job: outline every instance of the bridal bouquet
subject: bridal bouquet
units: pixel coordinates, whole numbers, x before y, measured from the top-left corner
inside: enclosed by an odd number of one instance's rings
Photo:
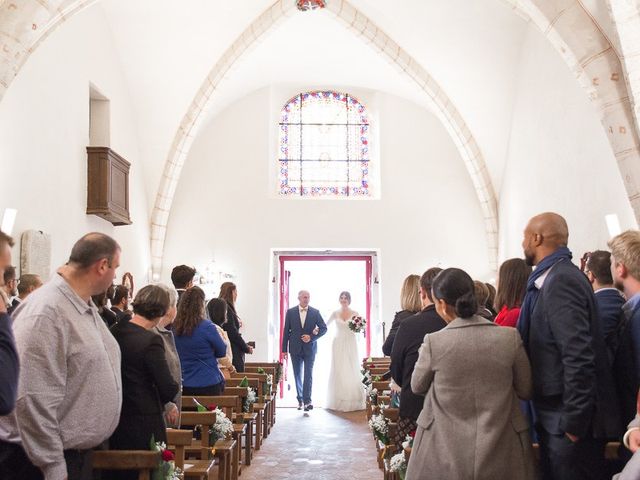
[[[348,326],[350,330],[351,330],[355,333],[360,333],[365,331],[366,323],[367,323],[366,319],[354,314],[348,322]]]

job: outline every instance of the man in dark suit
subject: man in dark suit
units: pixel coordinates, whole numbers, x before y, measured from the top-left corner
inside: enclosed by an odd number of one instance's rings
[[[19,363],[14,336],[12,331],[11,318],[7,312],[5,303],[0,297],[0,365],[3,365],[0,369],[0,416],[8,415],[14,409],[17,393],[19,369]],[[4,288],[4,270],[11,265],[11,248],[14,244],[13,239],[0,230],[0,288]],[[3,460],[1,448],[0,450],[0,462]]]
[[[527,263],[537,267],[530,276],[518,323],[518,327],[531,361],[534,393],[533,404],[537,419],[542,473],[545,480],[601,479],[605,477],[604,450],[606,439],[617,436],[620,432],[617,398],[602,332],[598,320],[594,294],[586,277],[571,261],[572,255],[568,247],[568,228],[565,219],[554,213],[544,213],[531,219],[524,230],[523,249]]]
[[[598,250],[590,253],[586,265],[586,273],[594,291],[599,318],[603,335],[608,347],[610,341],[615,334],[615,332],[621,318],[623,304],[625,300],[620,291],[614,287],[611,269],[611,253],[606,251]]]
[[[111,303],[111,311],[116,314],[116,323],[129,321],[132,317],[132,312],[129,310],[130,296],[129,288],[123,285],[113,285],[110,299]]]
[[[18,306],[34,291],[42,286],[42,282],[39,275],[33,274],[24,274],[19,278],[17,289],[18,295],[13,299],[11,308],[7,311],[11,316]]]
[[[4,298],[9,314],[14,309],[15,309],[18,303],[14,299],[18,294],[17,288],[18,284],[16,273],[16,268],[10,265],[5,268],[3,277],[4,279],[4,286],[0,288],[2,288]]]
[[[392,347],[390,368],[393,380],[401,389],[398,428],[396,443],[400,448],[406,436],[417,429],[417,419],[422,409],[424,402],[424,396],[414,394],[411,390],[411,377],[417,360],[419,356],[419,350],[426,334],[435,332],[445,327],[447,323],[437,314],[433,300],[431,290],[434,278],[443,270],[435,267],[427,270],[420,279],[420,296],[423,308],[420,312],[406,319],[401,323]]]
[[[171,274],[171,279],[173,284],[175,288],[178,293],[178,305],[182,295],[185,291],[193,286],[193,280],[195,276],[196,272],[195,268],[184,265],[180,265],[173,268]]]
[[[312,388],[312,374],[317,348],[316,341],[327,332],[327,327],[319,311],[309,306],[310,295],[308,291],[301,290],[298,295],[299,305],[288,310],[285,317],[281,350],[285,359],[290,352],[295,379],[298,404],[298,410],[308,411],[313,409],[311,398]],[[304,380],[301,374],[304,366]]]

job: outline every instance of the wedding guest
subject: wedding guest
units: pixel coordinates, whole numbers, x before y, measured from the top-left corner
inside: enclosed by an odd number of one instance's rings
[[[403,283],[400,298],[400,302],[402,310],[396,313],[389,333],[382,347],[383,354],[387,357],[391,355],[395,337],[401,323],[405,319],[417,313],[422,309],[422,305],[420,297],[420,276],[413,274],[406,277]]]
[[[253,354],[253,348],[246,343],[239,331],[242,325],[235,307],[238,295],[236,285],[231,282],[224,282],[221,286],[218,298],[223,299],[227,304],[227,321],[224,325],[224,329],[227,333],[232,349],[233,365],[238,372],[244,372],[245,354]]]
[[[405,319],[398,330],[393,346],[391,357],[391,372],[393,380],[401,389],[399,415],[395,444],[399,448],[407,435],[416,430],[418,418],[424,404],[424,396],[413,393],[410,386],[411,378],[421,345],[426,334],[443,329],[447,324],[437,313],[433,302],[432,291],[433,280],[443,270],[435,267],[427,270],[420,279],[420,296],[423,308],[420,312]]]
[[[185,291],[193,286],[193,280],[195,276],[196,272],[195,268],[184,265],[181,265],[174,267],[171,273],[171,279],[174,286],[178,294],[178,304],[182,296]]]
[[[528,278],[531,272],[531,267],[527,265],[523,259],[517,258],[513,258],[503,262],[500,267],[499,271],[497,284],[498,286],[494,304],[498,313],[495,319],[495,323],[501,326],[516,327],[521,305],[524,298]]]
[[[99,315],[103,320],[107,328],[111,328],[116,322],[116,314],[110,310],[107,306],[108,299],[107,294],[108,290],[107,290],[91,297],[98,310]]]
[[[585,275],[572,263],[572,252],[567,248],[569,233],[564,217],[554,213],[543,213],[530,219],[524,231],[522,247],[527,264],[536,267],[529,279],[517,326],[530,359],[533,373],[533,406],[537,421],[537,431],[540,447],[540,463],[544,478],[581,479],[602,479],[605,473],[604,447],[607,439],[616,437],[621,430],[617,395],[604,340],[598,320],[594,294]]]
[[[174,400],[179,390],[179,384],[172,375],[166,360],[166,354],[163,340],[154,330],[170,308],[170,296],[166,289],[158,285],[149,285],[142,288],[137,294],[132,304],[134,314],[130,321],[117,323],[111,330],[120,347],[122,355],[122,390],[123,396],[122,409],[118,425],[109,441],[109,448],[116,450],[148,450],[152,439],[157,442],[166,442],[166,429],[163,416],[165,404]],[[128,478],[137,479],[137,472],[117,472],[115,478],[122,479]],[[169,417],[174,424],[177,420],[177,410]]]
[[[20,304],[24,302],[29,295],[34,291],[42,286],[42,282],[39,275],[35,274],[22,274],[19,280],[17,289],[18,295],[14,299],[9,313],[12,314]]]
[[[14,409],[18,384],[19,364],[14,337],[11,326],[11,320],[6,308],[5,302],[0,301],[0,365],[3,365],[0,369],[0,415],[7,415]],[[4,271],[11,263],[11,248],[14,244],[13,239],[0,230],[0,282],[3,282],[4,276]],[[0,441],[0,466],[2,463],[2,456],[8,451],[5,447],[4,442]]]
[[[495,304],[495,299],[497,292],[496,287],[489,282],[485,282],[485,286],[486,286],[489,292],[489,296],[485,304],[485,306],[491,313],[494,318],[497,314],[494,304]]]
[[[229,338],[226,331],[223,328],[227,321],[227,304],[224,300],[217,298],[212,298],[207,305],[207,312],[211,320],[216,326],[217,331],[223,339],[227,347],[225,357],[221,358],[218,358],[218,365],[225,379],[229,379],[236,370],[233,364],[233,358],[232,349]]]
[[[221,395],[224,389],[224,378],[218,366],[217,359],[225,356],[227,347],[212,321],[205,318],[205,293],[198,287],[191,287],[183,293],[182,297],[179,301],[177,315],[172,327],[175,337],[175,341],[181,364],[183,381],[183,395]]]
[[[16,273],[16,268],[10,265],[5,268],[3,277],[4,281],[4,286],[0,288],[3,298],[8,310],[10,309],[12,310],[16,308],[17,304],[14,299],[18,294],[17,288],[18,284]]]
[[[478,310],[476,314],[490,321],[494,321],[494,316],[490,310],[486,306],[490,296],[489,290],[485,283],[475,280],[474,285],[475,296],[477,300]]]
[[[13,325],[17,348],[22,362],[16,407],[12,415],[0,419],[0,477],[4,480],[26,480],[34,478],[81,480],[91,480],[91,449],[101,444],[111,435],[119,421],[122,399],[120,364],[120,348],[100,317],[90,297],[105,291],[112,282],[120,261],[120,247],[112,238],[101,233],[88,233],[73,246],[68,262],[44,286],[32,293],[27,302],[17,310]]]
[[[182,388],[182,376],[180,360],[176,347],[173,332],[166,328],[173,323],[177,313],[177,305],[178,295],[176,291],[163,284],[158,284],[168,292],[169,296],[169,307],[166,313],[162,318],[154,329],[162,338],[164,345],[166,361],[172,378],[180,387],[178,392],[172,401],[165,403],[164,408],[165,419],[168,428],[180,428],[180,419]]]
[[[445,329],[425,335],[411,379],[411,389],[415,394],[426,395],[423,408],[418,418],[418,426],[406,474],[406,480],[435,479],[534,479],[535,473],[533,452],[528,433],[528,425],[520,410],[517,398],[530,398],[532,386],[530,366],[518,332],[514,329],[501,328],[476,314],[478,307],[474,292],[474,283],[470,276],[460,269],[451,268],[443,271],[434,279],[432,291],[436,310],[448,325]]]
[[[114,285],[110,293],[111,309],[116,315],[116,321],[119,322],[123,321],[124,322],[129,321],[132,317],[132,313],[129,309],[130,293],[129,288],[123,285]]]
[[[620,291],[614,287],[614,283],[611,271],[611,253],[606,251],[596,250],[589,254],[586,264],[586,275],[593,288],[602,332],[606,342],[613,337],[622,315],[622,311],[625,300]]]

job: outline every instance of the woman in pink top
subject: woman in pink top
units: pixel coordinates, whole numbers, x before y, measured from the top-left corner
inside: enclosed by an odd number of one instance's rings
[[[510,327],[516,327],[521,305],[525,294],[528,277],[531,273],[531,267],[526,264],[525,260],[518,258],[514,258],[504,261],[499,270],[497,290],[495,301],[495,308],[499,312],[494,320],[497,325]]]

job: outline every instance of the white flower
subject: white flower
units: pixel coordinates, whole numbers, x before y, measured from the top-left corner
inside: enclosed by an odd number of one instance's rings
[[[387,435],[388,431],[388,423],[382,414],[377,415],[373,415],[369,421],[370,428],[375,431],[383,435]]]
[[[391,457],[390,462],[390,472],[398,472],[406,469],[407,468],[404,452],[401,452]]]

